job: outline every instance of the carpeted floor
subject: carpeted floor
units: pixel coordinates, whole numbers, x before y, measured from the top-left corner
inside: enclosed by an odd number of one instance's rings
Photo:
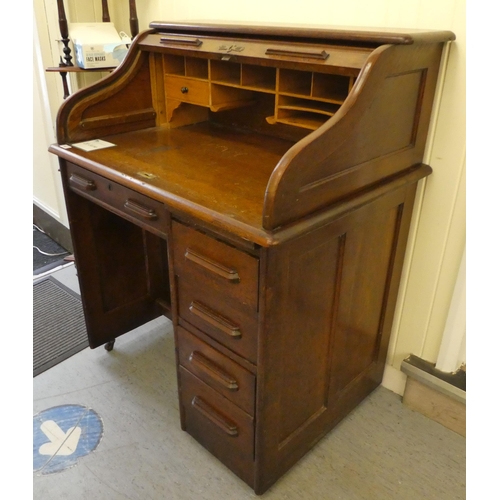
[[[105,431],[97,448],[60,473],[44,474],[44,470],[33,471],[33,496],[38,500],[54,500],[64,498],[82,500],[90,498],[120,500],[247,500],[259,498],[248,487],[180,428],[173,329],[170,320],[160,318],[118,339],[114,351],[108,352],[103,348],[86,349],[34,379],[34,414],[62,405],[82,405],[97,413]],[[465,500],[465,438],[403,405],[399,396],[381,387],[373,393],[263,496],[263,500]]]
[[[59,363],[88,346],[88,342],[80,295],[52,277],[55,270],[72,264],[68,259],[70,253],[53,240],[38,227],[33,224],[33,373],[34,377]]]
[[[88,450],[69,467],[56,474],[35,468],[35,458],[40,458],[39,449],[34,446],[33,496],[38,500],[103,498],[117,500],[155,500],[161,498],[177,500],[247,500],[259,498],[238,478],[180,428],[174,341],[172,323],[165,318],[160,318],[118,339],[114,351],[84,349],[33,378],[34,431],[36,416],[73,405],[81,405],[97,415],[104,429],[102,438],[95,450]],[[380,387],[332,431],[260,499],[271,500],[466,500],[466,443],[465,438],[403,405],[400,396]],[[64,276],[63,282],[73,282],[74,267],[54,272],[53,276]]]
[[[34,377],[80,351],[88,346],[88,341],[82,305],[79,295],[56,280],[49,276],[36,281],[33,286],[33,373]]]

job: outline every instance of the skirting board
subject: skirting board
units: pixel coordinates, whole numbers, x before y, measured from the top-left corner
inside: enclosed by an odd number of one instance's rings
[[[381,385],[385,388],[401,396],[403,396],[405,389],[407,377],[401,370],[397,369],[390,365],[386,364],[385,366],[383,378]]]
[[[72,254],[73,249],[70,231],[69,229],[55,219],[49,214],[33,203],[33,223],[41,229],[52,239]]]
[[[401,369],[407,376],[406,385],[403,396],[403,403],[410,408],[423,414],[437,422],[465,437],[466,433],[466,392],[416,367],[405,361],[404,360]]]
[[[458,389],[404,362],[400,371],[390,365],[386,365],[382,382],[382,386],[401,396],[403,404],[452,430],[465,437],[466,431],[466,403],[465,392]]]
[[[459,434],[466,437],[466,405],[441,393],[418,381],[408,376],[405,392],[403,398],[403,403],[410,408],[423,414]]]

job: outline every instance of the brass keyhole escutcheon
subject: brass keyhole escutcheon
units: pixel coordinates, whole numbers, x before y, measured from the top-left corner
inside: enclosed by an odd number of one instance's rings
[[[181,87],[181,93],[185,94],[188,93],[189,90],[188,87]]]

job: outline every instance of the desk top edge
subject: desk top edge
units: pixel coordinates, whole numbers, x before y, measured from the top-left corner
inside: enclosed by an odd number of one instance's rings
[[[401,172],[383,180],[358,193],[357,196],[317,211],[292,223],[271,231],[228,217],[181,197],[159,191],[151,188],[133,178],[102,166],[97,162],[87,159],[79,153],[63,148],[56,143],[49,146],[49,152],[56,154],[59,158],[76,164],[152,198],[164,203],[175,216],[181,215],[181,219],[197,220],[201,226],[205,226],[217,233],[229,235],[246,242],[264,247],[271,247],[287,241],[304,232],[309,231],[322,225],[327,221],[340,217],[391,191],[397,190],[417,182],[431,173],[432,169],[426,164],[417,164]]]
[[[289,37],[316,40],[327,40],[331,41],[373,44],[398,44],[408,45],[420,43],[436,43],[456,40],[456,36],[453,32],[446,30],[429,30],[398,28],[379,28],[336,26],[275,23],[263,23],[255,24],[239,22],[233,24],[226,21],[200,22],[195,21],[177,22],[154,21],[149,24],[150,28],[158,32],[173,31],[179,31],[185,33],[208,33],[222,35],[255,35],[285,38]]]

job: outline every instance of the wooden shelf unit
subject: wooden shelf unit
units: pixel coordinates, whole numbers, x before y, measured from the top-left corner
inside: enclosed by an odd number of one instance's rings
[[[273,115],[266,118],[269,124],[281,123],[314,130],[335,114],[347,97],[355,82],[355,76],[288,69],[197,57],[168,54],[163,56],[163,66],[165,73],[166,101],[173,100],[207,107],[214,112],[253,104],[257,96],[255,94],[264,93],[273,95],[275,99],[275,111]]]
[[[60,56],[60,63],[58,67],[50,67],[45,70],[48,72],[56,72],[61,75],[64,93],[63,98],[65,99],[70,95],[67,77],[68,73],[99,72],[106,72],[113,71],[114,68],[103,68],[83,69],[73,65],[70,45],[69,30],[65,8],[63,0],[57,0],[59,29],[63,46],[62,50],[64,57]],[[129,0],[129,21],[130,31],[132,39],[136,37],[139,31],[139,22],[137,16],[136,4],[135,0]],[[102,22],[111,22],[107,0],[102,0]]]

